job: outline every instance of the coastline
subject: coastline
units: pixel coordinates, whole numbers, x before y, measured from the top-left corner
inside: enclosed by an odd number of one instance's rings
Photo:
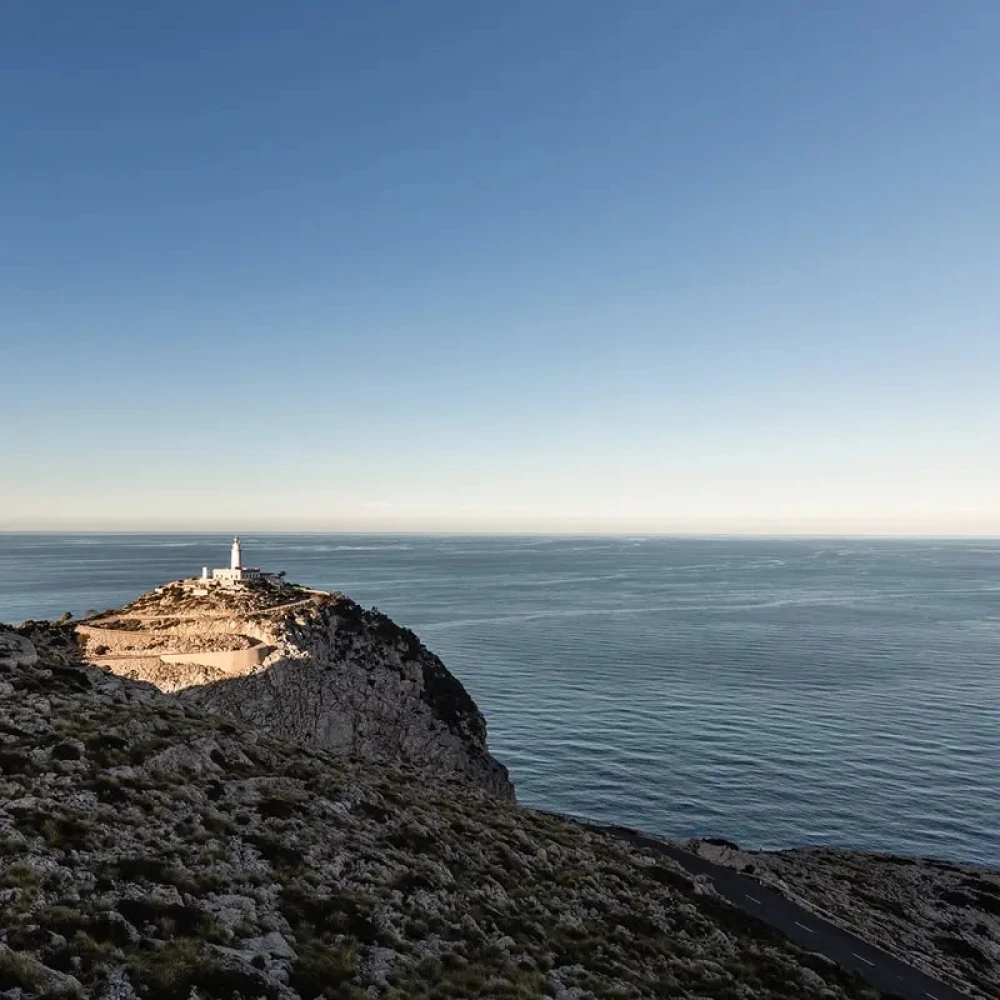
[[[1000,993],[1000,867],[819,846],[767,851],[746,850],[721,838],[672,839],[618,825],[605,825],[572,819],[585,829],[606,833],[653,854],[671,858],[695,876],[707,879],[713,887],[752,919],[768,924],[802,947],[821,952],[842,967],[854,971],[886,994],[943,1000],[989,1000]]]
[[[958,996],[989,997],[997,985],[997,965],[982,947],[981,937],[1000,939],[990,914],[980,914],[978,937],[955,936],[956,913],[974,901],[967,884],[975,878],[978,898],[1000,902],[1000,872],[980,866],[825,848],[772,852],[743,851],[735,844],[723,840],[673,841],[622,826],[604,826],[576,818],[516,805],[511,799],[506,804],[524,823],[534,823],[533,817],[551,817],[553,830],[569,827],[615,839],[644,854],[663,857],[680,864],[704,890],[717,893],[735,905],[744,916],[738,919],[730,909],[713,910],[715,919],[731,930],[765,940],[776,930],[793,943],[826,956],[842,968],[857,973],[881,990],[895,984],[897,996],[957,1000]],[[41,695],[46,689],[45,675],[54,676],[55,690],[70,682],[73,665],[79,663],[89,679],[85,685],[112,682],[140,705],[184,705],[184,699],[156,692],[152,685],[121,677],[78,660],[87,642],[93,642],[93,627],[84,625],[83,647],[77,645],[76,626],[36,623],[25,629],[32,637],[8,631],[2,633],[7,664],[34,674],[22,680]],[[424,656],[422,644],[383,617],[332,595],[321,595],[314,615],[305,614],[304,605],[296,604],[283,625],[272,624],[270,635],[276,649],[332,628],[349,627],[352,644],[370,631],[391,641],[388,647],[364,645],[368,657]],[[125,627],[119,631],[123,642],[144,644],[161,633],[149,630],[148,621],[169,622],[171,640],[198,638],[188,623],[178,632],[186,598],[166,587],[111,615]],[[226,598],[211,616],[213,638],[238,632],[240,619],[232,619],[229,604],[255,600],[253,590]],[[205,768],[214,757],[180,748],[162,750],[163,765]],[[906,885],[919,897],[952,903],[952,911],[937,906],[923,914],[913,900],[898,898]],[[12,755],[3,769],[24,767],[27,757]],[[296,654],[313,661],[319,648],[308,644]],[[897,922],[884,919],[887,906],[899,909]],[[65,757],[71,762],[80,751],[66,744]],[[945,938],[936,922],[948,923],[953,932]],[[170,618],[164,618],[158,601],[170,604]],[[267,609],[258,607],[250,612],[256,622]],[[368,767],[394,766],[371,761]],[[256,596],[266,604],[274,598]]]

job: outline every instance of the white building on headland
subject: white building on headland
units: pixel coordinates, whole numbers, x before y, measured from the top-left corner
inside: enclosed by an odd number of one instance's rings
[[[242,566],[241,541],[236,536],[232,543],[230,567],[210,569],[204,566],[202,574],[202,581],[217,581],[227,583],[249,582],[267,579],[277,582],[277,574],[264,573],[258,568]]]

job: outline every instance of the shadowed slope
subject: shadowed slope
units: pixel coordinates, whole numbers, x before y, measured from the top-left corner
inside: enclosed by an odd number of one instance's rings
[[[21,989],[24,996],[148,996],[176,1000],[192,996],[298,998],[483,998],[712,996],[724,1000],[875,999],[860,982],[819,957],[805,954],[747,918],[674,864],[572,823],[500,802],[465,782],[429,779],[424,768],[347,760],[203,713],[152,688],[71,663],[77,650],[54,629],[27,628],[25,637],[37,641],[41,660],[32,664],[31,649],[0,655],[0,888],[0,989]]]

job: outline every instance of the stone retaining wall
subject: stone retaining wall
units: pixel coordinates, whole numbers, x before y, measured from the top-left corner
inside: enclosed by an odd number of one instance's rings
[[[159,655],[159,661],[168,664],[194,664],[219,669],[228,674],[241,675],[251,671],[254,667],[259,666],[274,649],[272,646],[258,645],[250,648],[228,651],[206,652],[194,652]]]

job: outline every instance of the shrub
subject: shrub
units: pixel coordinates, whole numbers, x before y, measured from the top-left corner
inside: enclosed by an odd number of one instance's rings
[[[300,806],[294,801],[290,799],[275,797],[261,799],[258,808],[260,815],[265,818],[289,818],[300,811]]]
[[[352,943],[337,944],[319,939],[311,939],[298,947],[298,959],[292,966],[289,985],[306,1000],[321,997],[346,997],[357,968],[358,957],[356,948]]]
[[[278,992],[260,976],[242,968],[233,968],[223,965],[218,958],[202,941],[181,938],[155,950],[137,953],[128,967],[129,976],[137,992],[161,1000],[188,1000],[193,992],[220,1000],[239,1000],[246,997],[261,997],[274,998]]]
[[[33,992],[39,983],[39,977],[38,968],[35,962],[25,956],[19,955],[5,946],[0,944],[0,990],[15,989],[19,988],[29,993]]]
[[[122,899],[117,905],[117,910],[123,917],[140,930],[149,925],[157,927],[166,937],[190,937],[205,940],[223,940],[225,935],[210,915],[197,907],[184,904],[170,903],[159,899],[147,897],[143,899]]]
[[[370,918],[370,909],[367,903],[346,893],[328,896],[320,896],[293,886],[287,886],[282,890],[281,909],[283,914],[293,928],[305,924],[315,937],[331,934],[341,934],[348,935],[366,943],[376,943],[380,941],[379,931]]]

